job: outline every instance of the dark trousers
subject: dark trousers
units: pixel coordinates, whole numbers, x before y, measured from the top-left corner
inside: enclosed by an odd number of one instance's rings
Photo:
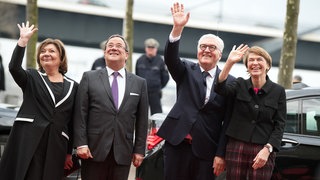
[[[130,165],[118,165],[115,160],[113,151],[111,151],[103,162],[97,162],[90,160],[82,160],[81,169],[81,176],[82,180],[128,180],[128,177],[130,169]]]
[[[188,141],[184,141],[176,146],[170,144],[170,143],[166,142],[163,148],[164,152],[164,168],[165,180],[214,180],[215,178],[213,171],[213,157],[211,161],[200,159],[193,155],[192,150],[192,145]]]
[[[156,113],[162,113],[161,96],[162,96],[161,89],[160,91],[150,92],[148,92],[149,105],[150,107],[151,115],[155,114]]]

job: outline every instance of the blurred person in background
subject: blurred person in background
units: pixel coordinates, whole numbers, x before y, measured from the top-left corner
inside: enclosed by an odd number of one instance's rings
[[[97,58],[94,62],[91,68],[91,70],[103,69],[106,68],[106,64],[105,61],[104,56]],[[103,41],[100,43],[100,47],[103,52],[105,51],[105,47],[106,41]]]
[[[303,89],[301,88],[309,87],[308,85],[302,82],[302,77],[299,75],[295,75],[292,80],[292,89]]]
[[[150,38],[145,40],[144,44],[145,46],[145,54],[139,57],[136,63],[136,75],[137,75],[147,80],[148,94],[149,104],[151,115],[158,113],[162,113],[161,96],[162,98],[162,88],[165,87],[169,80],[169,74],[167,70],[166,66],[161,56],[157,54],[159,43],[156,39]]]

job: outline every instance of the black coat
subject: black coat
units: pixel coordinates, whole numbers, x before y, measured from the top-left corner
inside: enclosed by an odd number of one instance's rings
[[[46,74],[40,72],[34,69],[26,70],[22,69],[21,65],[25,48],[17,46],[16,47],[9,65],[9,69],[14,79],[23,91],[23,102],[18,113],[15,121],[10,133],[9,139],[0,162],[0,173],[1,179],[20,180],[24,179],[30,163],[38,147],[41,146],[46,148],[42,149],[45,160],[43,165],[44,169],[43,175],[43,179],[50,180],[57,180],[62,178],[65,159],[67,152],[71,153],[72,149],[72,144],[71,140],[72,134],[72,120],[74,103],[78,84],[74,81],[64,76],[64,87],[62,93],[62,98],[59,102],[55,101],[50,83]],[[45,143],[40,145],[40,142]]]
[[[263,145],[269,143],[273,146],[275,151],[278,151],[280,147],[286,120],[286,96],[284,88],[270,80],[267,75],[265,84],[258,93],[257,96],[254,92],[253,87],[251,82],[251,78],[244,80],[243,78],[239,78],[235,81],[227,85],[223,82],[216,85],[216,91],[220,94],[234,98],[234,103],[232,115],[229,126],[227,131],[227,135],[233,138],[246,142],[254,143]]]
[[[148,93],[155,92],[160,92],[162,88],[164,88],[168,82],[169,80],[169,74],[166,67],[164,62],[160,55],[156,55],[155,57],[149,58],[144,54],[137,60],[136,67],[136,75],[146,79],[147,83],[148,91]]]

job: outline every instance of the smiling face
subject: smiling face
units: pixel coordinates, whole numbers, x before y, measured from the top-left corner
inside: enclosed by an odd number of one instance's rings
[[[217,63],[221,58],[222,54],[221,43],[214,35],[212,36],[204,36],[199,40],[197,50],[197,56],[200,66],[207,71],[215,67]]]
[[[53,71],[58,71],[63,74],[67,73],[68,69],[68,65],[66,53],[63,42],[58,39],[54,39],[48,38],[41,42],[37,48],[37,63],[40,71],[46,71],[44,72]]]
[[[251,77],[265,77],[267,73],[267,72],[270,68],[267,62],[264,57],[261,56],[254,53],[250,53],[249,55],[248,53],[247,70]]]
[[[48,44],[44,46],[40,49],[39,58],[41,67],[46,71],[50,69],[57,69],[58,71],[61,62],[60,55],[60,54],[57,48],[54,44]]]
[[[271,67],[272,61],[272,59],[268,52],[262,48],[257,46],[252,46],[254,47],[249,48],[244,57],[244,63],[247,69],[247,71],[251,77],[261,77],[264,79]]]
[[[116,71],[124,67],[127,59],[128,58],[128,54],[126,45],[123,39],[119,37],[113,37],[109,39],[106,45],[106,48],[104,52],[104,56],[106,61],[107,66]]]

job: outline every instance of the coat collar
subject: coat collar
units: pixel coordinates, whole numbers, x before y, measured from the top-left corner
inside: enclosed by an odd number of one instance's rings
[[[263,94],[270,92],[271,89],[273,85],[273,83],[269,78],[267,74],[266,78],[266,82],[260,90],[260,92],[265,93]],[[254,93],[253,87],[251,79],[251,77],[244,82],[246,82],[246,86],[248,90],[250,93]]]
[[[64,90],[63,94],[64,94],[63,98],[58,102],[57,103],[54,95],[51,89],[49,84],[49,80],[47,74],[39,71],[38,72],[48,91],[53,102],[55,107],[57,107],[62,104],[62,103],[68,99],[71,94],[74,85],[74,81],[72,81],[64,76],[63,75],[64,83]]]

